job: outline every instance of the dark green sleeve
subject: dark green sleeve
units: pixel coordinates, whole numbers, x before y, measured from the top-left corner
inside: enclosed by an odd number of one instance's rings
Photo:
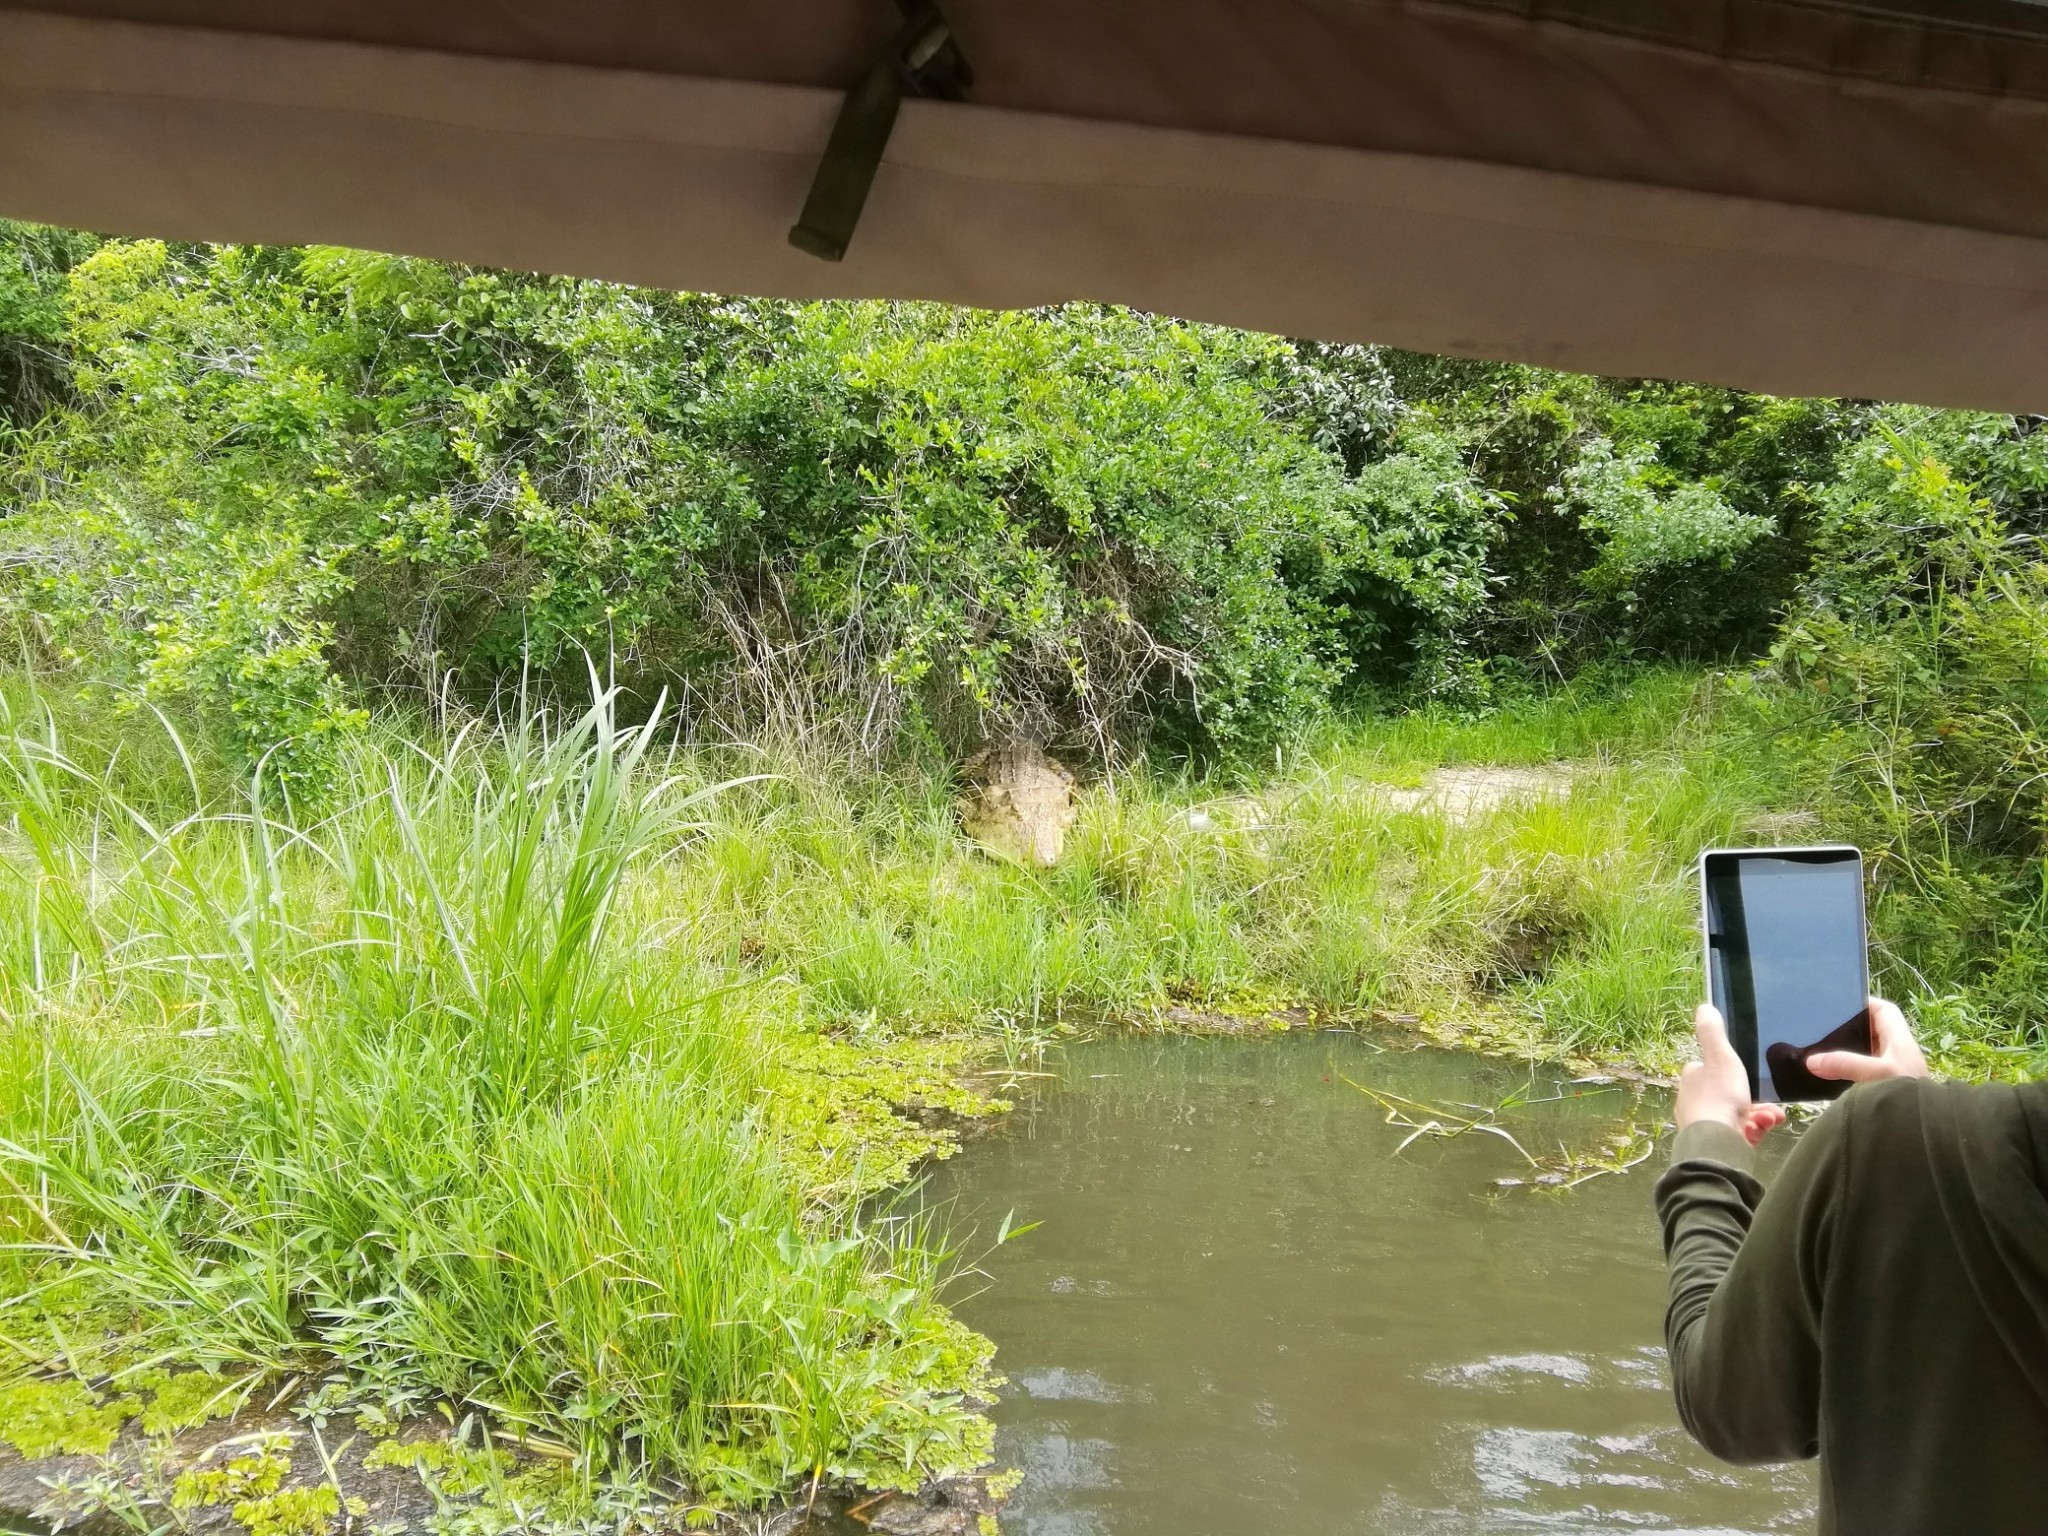
[[[1725,1460],[1748,1463],[1796,1460],[1817,1455],[1820,1375],[1820,1300],[1849,1117],[1848,1105],[1838,1103],[1803,1134],[1768,1195],[1750,1172],[1752,1150],[1731,1126],[1695,1123],[1675,1138],[1671,1165],[1655,1187],[1671,1281],[1665,1332],[1679,1415],[1701,1445]]]

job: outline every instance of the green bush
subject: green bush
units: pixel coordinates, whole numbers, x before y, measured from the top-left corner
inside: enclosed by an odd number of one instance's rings
[[[1318,708],[1332,681],[1325,616],[1312,598],[1350,533],[1340,476],[1329,459],[1269,419],[1247,376],[1285,348],[1270,340],[1102,308],[996,315],[926,306],[860,305],[799,307],[777,338],[730,369],[703,420],[741,468],[754,501],[746,536],[726,551],[769,588],[745,613],[757,630],[792,609],[810,620],[786,642],[823,637],[806,662],[805,691],[826,695],[844,679],[878,681],[952,745],[1011,728],[1051,737],[1074,732],[1101,754],[1165,716],[1184,734],[1218,746],[1256,745]],[[727,603],[751,597],[734,581]]]
[[[1265,384],[1292,364],[1287,343],[1101,308],[999,316],[927,306],[734,303],[329,250],[179,249],[148,241],[106,243],[71,271],[65,303],[77,404],[49,412],[17,466],[16,585],[59,647],[158,702],[182,701],[221,724],[245,760],[272,751],[283,779],[317,777],[328,738],[360,723],[347,681],[490,690],[522,671],[580,670],[579,651],[613,655],[625,674],[685,684],[706,717],[758,723],[779,708],[862,720],[871,748],[907,733],[961,743],[1007,730],[1071,736],[1104,755],[1165,718],[1190,742],[1253,747],[1320,708],[1336,678],[1342,616],[1326,602],[1354,562],[1392,598],[1444,623],[1460,606],[1397,566],[1434,559],[1426,522],[1390,540],[1363,526],[1383,500],[1270,408]]]
[[[322,786],[375,694],[580,689],[586,653],[644,698],[672,688],[697,734],[797,737],[823,729],[866,755],[1026,732],[1099,762],[1147,744],[1253,762],[1337,702],[1482,704],[1499,690],[1642,661],[1852,652],[1887,637],[1896,661],[1963,644],[1991,656],[2024,650],[1974,603],[1972,638],[1944,640],[1972,583],[1893,567],[1955,558],[2025,593],[2031,553],[1977,554],[1912,530],[1945,495],[1981,545],[2048,532],[2048,452],[2008,417],[1883,409],[1279,340],[1091,305],[1000,315],[917,304],[793,304],[669,294],[337,250],[179,247],[0,228],[0,352],[10,359],[2,596],[31,643],[131,707],[166,709],[294,793]],[[1902,431],[1925,443],[1951,488],[1885,489],[1881,463]],[[1943,748],[2024,764],[2026,752],[1985,724]],[[1909,685],[1866,656],[1873,689]]]
[[[1413,696],[1466,702],[1483,689],[1471,640],[1489,597],[1489,560],[1505,511],[1504,499],[1474,478],[1463,438],[1426,410],[1412,413],[1392,439],[1396,451],[1364,464],[1342,493],[1350,541],[1337,565],[1330,600],[1355,680],[1368,683],[1399,683]]]
[[[1475,479],[1503,501],[1506,510],[1486,553],[1489,600],[1471,619],[1473,650],[1508,663],[1530,663],[1551,678],[1610,661],[1725,657],[1762,648],[1806,565],[1806,522],[1815,488],[1831,480],[1836,455],[1862,432],[1869,408],[1851,402],[1773,399],[1703,386],[1567,375],[1531,368],[1386,353],[1381,360],[1410,409],[1425,408],[1462,437]]]
[[[2048,577],[2037,535],[2048,442],[2012,422],[1894,410],[1845,457],[1841,477],[1821,497],[1815,563],[1770,653],[1777,688],[1766,696],[1780,751],[1809,796],[1830,809],[1847,831],[1876,853],[1881,926],[1894,935],[1886,956],[1902,992],[1933,1000],[1940,1015],[2030,1046],[2041,1041],[2048,996],[2048,624]]]
[[[0,445],[8,433],[43,416],[64,398],[68,382],[66,290],[68,272],[97,244],[92,237],[71,231],[0,220]]]
[[[697,729],[752,734],[845,726],[863,751],[1027,732],[1105,760],[1148,741],[1254,758],[1345,694],[1478,702],[1500,656],[1559,672],[1620,656],[1711,654],[1758,642],[1797,565],[1803,476],[1822,481],[1855,411],[1681,386],[1599,380],[1268,338],[1097,306],[998,315],[933,306],[724,300],[466,268],[330,248],[175,247],[11,226],[0,233],[0,350],[14,358],[6,594],[52,652],[136,702],[171,709],[293,789],[321,784],[371,690],[581,686],[582,653],[604,656],[640,692],[677,688]]]

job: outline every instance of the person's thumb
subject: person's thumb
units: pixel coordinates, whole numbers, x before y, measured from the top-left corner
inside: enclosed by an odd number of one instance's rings
[[[1708,1004],[1701,1004],[1696,1010],[1694,1021],[1701,1061],[1711,1066],[1733,1061],[1740,1066],[1739,1060],[1728,1037],[1724,1020],[1719,1010]]]
[[[1814,1075],[1824,1079],[1857,1082],[1873,1081],[1896,1075],[1896,1068],[1885,1058],[1844,1051],[1818,1052],[1805,1058],[1805,1067]]]
[[[1911,1031],[1902,1011],[1895,1004],[1883,999],[1873,997],[1870,1001],[1874,1054],[1885,1055],[1896,1046],[1911,1039]]]

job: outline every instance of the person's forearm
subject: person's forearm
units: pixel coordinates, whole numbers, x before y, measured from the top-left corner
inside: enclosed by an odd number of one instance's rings
[[[1677,1338],[1692,1334],[1747,1235],[1763,1190],[1750,1171],[1754,1152],[1733,1128],[1703,1121],[1681,1130],[1673,1145],[1670,1167],[1656,1185],[1655,1195],[1670,1275],[1670,1301],[1667,1313],[1667,1345],[1675,1350]]]
[[[1672,1165],[1655,1188],[1671,1279],[1665,1339],[1680,1418],[1699,1443],[1723,1459],[1741,1462],[1792,1460],[1815,1453],[1811,1392],[1792,1379],[1803,1367],[1794,1265],[1780,1243],[1743,1256],[1764,1192],[1749,1170],[1753,1153],[1740,1133],[1726,1125],[1701,1121],[1684,1129],[1674,1144]],[[1724,1295],[1740,1257],[1749,1276],[1736,1295]],[[1747,1322],[1730,1324],[1730,1311],[1749,1314]]]

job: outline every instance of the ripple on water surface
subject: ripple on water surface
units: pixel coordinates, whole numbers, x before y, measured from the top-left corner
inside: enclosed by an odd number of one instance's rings
[[[1099,1042],[1067,1051],[1058,1083],[943,1170],[936,1184],[957,1225],[992,1235],[1006,1214],[1043,1225],[994,1251],[962,1315],[997,1341],[1008,1384],[998,1408],[999,1454],[1027,1477],[1003,1525],[1014,1536],[1258,1536],[1305,1532],[1456,1536],[1533,1532],[1766,1532],[1797,1529],[1812,1518],[1812,1480],[1807,1468],[1735,1469],[1711,1461],[1675,1425],[1659,1345],[1664,1276],[1650,1202],[1650,1166],[1565,1193],[1492,1186],[1528,1167],[1502,1138],[1422,1139],[1395,1155],[1404,1134],[1345,1079],[1422,1102],[1487,1105],[1531,1086],[1521,1069],[1437,1052],[1381,1051],[1351,1035],[1325,1034],[1265,1042],[1136,1039]],[[1619,1122],[1661,1115],[1663,1103],[1565,1085],[1560,1099],[1508,1112],[1502,1123],[1536,1156],[1597,1147]]]

